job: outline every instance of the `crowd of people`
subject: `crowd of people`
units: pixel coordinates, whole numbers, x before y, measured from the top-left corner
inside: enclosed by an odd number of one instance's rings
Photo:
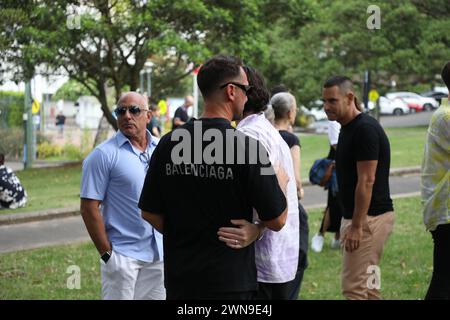
[[[151,118],[158,113],[158,107],[149,103],[146,97],[134,92],[125,93],[120,98],[115,109],[119,130],[117,134],[97,147],[83,162],[81,190],[81,213],[88,231],[98,251],[101,268],[103,299],[116,299],[297,300],[304,272],[308,265],[308,217],[300,201],[305,197],[300,175],[301,145],[299,138],[292,132],[297,110],[296,98],[285,88],[280,86],[269,92],[261,75],[236,57],[217,55],[203,63],[196,80],[204,101],[204,113],[197,119],[188,119],[187,111],[194,101],[189,95],[175,113],[172,131],[162,136],[160,124]],[[313,238],[312,249],[321,252],[325,231],[336,233],[331,246],[343,248],[342,293],[346,299],[380,299],[380,287],[370,281],[372,267],[378,267],[385,246],[394,226],[395,214],[389,189],[390,147],[388,138],[379,122],[361,111],[351,78],[338,75],[325,80],[322,90],[325,111],[330,121],[330,150],[328,158],[332,160],[338,187],[329,190],[327,207],[319,233]],[[434,115],[430,125],[423,167],[423,198],[425,202],[424,219],[435,243],[433,275],[427,299],[450,299],[449,262],[450,215],[448,210],[450,142],[449,107],[443,105]],[[444,67],[442,78],[450,89],[450,63]]]

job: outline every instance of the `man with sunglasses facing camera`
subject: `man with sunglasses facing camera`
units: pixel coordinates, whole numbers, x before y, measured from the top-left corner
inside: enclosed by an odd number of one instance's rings
[[[83,162],[80,198],[81,202],[80,210],[87,229],[100,255],[102,282],[102,299],[147,299],[158,300],[165,299],[165,291],[163,283],[163,266],[162,235],[142,219],[138,203],[151,155],[158,142],[158,138],[152,136],[146,128],[151,119],[151,114],[146,97],[135,92],[128,92],[121,96],[114,111],[119,129],[113,137],[96,147]]]

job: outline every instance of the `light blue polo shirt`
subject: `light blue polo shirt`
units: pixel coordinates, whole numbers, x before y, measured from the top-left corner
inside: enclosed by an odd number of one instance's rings
[[[163,261],[163,254],[162,235],[141,217],[141,211],[138,207],[138,203],[148,167],[145,156],[119,131],[114,136],[95,148],[83,162],[80,197],[102,201],[101,209],[107,234],[115,252],[128,257],[147,262]],[[149,160],[159,140],[147,131],[149,144],[146,148]]]

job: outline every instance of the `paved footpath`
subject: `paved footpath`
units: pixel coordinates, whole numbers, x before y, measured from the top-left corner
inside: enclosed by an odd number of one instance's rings
[[[65,244],[85,241],[89,241],[90,239],[80,215],[79,215],[30,222],[9,224],[0,224],[0,254],[3,253],[35,248]],[[391,186],[391,194],[393,198],[419,195],[420,185],[420,176],[412,174],[408,176],[391,176],[390,180]],[[305,198],[302,202],[307,209],[316,208],[322,208],[325,206],[327,193],[322,188],[315,186],[305,186]]]

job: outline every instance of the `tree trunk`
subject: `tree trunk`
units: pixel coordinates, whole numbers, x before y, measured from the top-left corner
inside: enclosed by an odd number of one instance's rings
[[[111,126],[106,117],[104,116],[103,115],[101,119],[100,119],[96,135],[94,141],[94,148],[101,143],[106,140],[108,136],[108,132],[111,127]]]

